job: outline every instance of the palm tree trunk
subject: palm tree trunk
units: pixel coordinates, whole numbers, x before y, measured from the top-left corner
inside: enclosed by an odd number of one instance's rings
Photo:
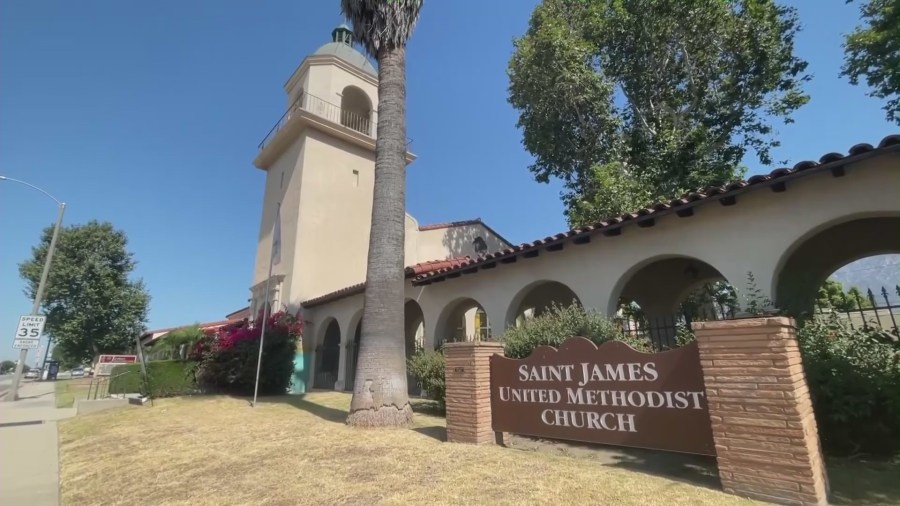
[[[379,83],[378,116],[372,216],[367,265],[367,273],[359,357],[348,423],[355,426],[378,427],[406,426],[412,423],[412,410],[408,400],[404,330],[404,281],[406,136],[405,113],[405,47],[383,48],[379,52]]]

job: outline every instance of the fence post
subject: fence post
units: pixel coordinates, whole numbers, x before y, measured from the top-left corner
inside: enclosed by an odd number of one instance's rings
[[[447,441],[452,442],[483,444],[494,444],[496,437],[492,429],[490,383],[490,356],[497,354],[503,356],[503,343],[487,341],[444,343],[445,365],[445,396]]]

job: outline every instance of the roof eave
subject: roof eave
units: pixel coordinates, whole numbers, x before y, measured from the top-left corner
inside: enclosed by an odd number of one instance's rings
[[[791,169],[777,169],[762,177],[769,178],[759,182],[751,183],[757,176],[752,177],[745,181],[734,182],[723,185],[718,188],[726,188],[738,185],[741,186],[702,197],[694,198],[700,191],[672,200],[667,203],[658,203],[633,213],[628,213],[587,226],[574,229],[482,257],[460,266],[418,276],[411,282],[415,286],[422,286],[447,279],[448,274],[467,269],[479,269],[486,265],[494,263],[529,252],[562,244],[569,240],[621,228],[630,223],[638,223],[651,220],[687,209],[739,195],[753,190],[766,188],[806,176],[837,168],[895,151],[900,151],[900,135],[891,135],[884,138],[876,148],[866,144],[858,144],[850,148],[848,156],[820,163],[808,161],[799,162]],[[783,170],[793,171],[782,175],[771,176]],[[703,191],[715,192],[716,188],[707,188]],[[685,199],[683,203],[673,205],[671,204]],[[663,209],[657,210],[660,206],[668,206]],[[527,247],[521,247],[525,244],[532,244]]]

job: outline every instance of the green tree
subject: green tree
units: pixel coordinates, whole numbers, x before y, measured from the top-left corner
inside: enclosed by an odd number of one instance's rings
[[[5,360],[0,363],[0,374],[6,374],[12,372],[15,368],[16,362],[9,360]]]
[[[523,129],[523,144],[536,160],[529,168],[539,183],[558,177],[566,185],[563,197],[569,222],[573,227],[634,209],[659,198],[738,178],[743,170],[738,164],[748,150],[754,151],[764,165],[772,163],[771,149],[777,146],[772,121],[791,122],[791,113],[809,100],[801,88],[807,63],[793,55],[794,36],[799,29],[795,10],[767,0],[737,0],[713,2],[696,0],[544,0],[533,12],[527,33],[515,42],[515,51],[509,63],[509,101],[519,112],[518,126]]]
[[[817,293],[816,305],[821,308],[834,308],[840,305],[843,299],[846,298],[842,284],[838,281],[832,278],[828,278],[820,287]]]
[[[854,286],[845,291],[841,283],[833,278],[829,278],[818,290],[816,300],[816,306],[820,309],[833,309],[841,312],[845,312],[862,309],[868,309],[873,307],[868,295],[861,292],[858,288]]]
[[[150,298],[141,280],[130,280],[129,275],[135,267],[133,256],[126,248],[127,240],[125,233],[114,229],[111,224],[92,221],[86,224],[65,227],[60,232],[42,304],[43,313],[47,315],[46,330],[52,335],[61,355],[79,363],[87,362],[100,352],[119,353],[129,349],[137,336],[144,328]],[[32,258],[19,265],[20,275],[28,283],[24,293],[30,298],[34,297],[52,233],[52,226],[44,230],[41,241],[32,250]]]
[[[900,10],[896,0],[868,0],[860,8],[863,24],[846,36],[844,41],[845,59],[841,75],[848,77],[851,84],[857,85],[863,77],[870,88],[868,95],[874,97],[887,100],[884,108],[888,120],[900,123],[898,112],[900,105]]]
[[[204,333],[200,328],[198,323],[194,325],[180,328],[171,331],[161,337],[158,343],[154,344],[149,352],[155,357],[165,357],[164,360],[175,359],[183,359],[187,358],[187,353],[195,343],[204,338]]]
[[[417,21],[423,4],[422,0],[341,0],[342,13],[351,21],[355,38],[379,64],[378,113],[372,215],[367,264],[367,273],[359,355],[349,416],[347,422],[356,426],[405,426],[411,424],[413,415],[408,396],[404,327],[404,243],[406,150],[406,46]]]
[[[736,290],[724,280],[712,282],[707,282],[688,293],[680,304],[679,311],[682,315],[687,315],[693,319],[702,318],[711,319],[728,318],[734,311],[738,304]]]
[[[847,291],[847,296],[844,301],[842,307],[837,307],[837,309],[848,311],[856,309],[868,309],[873,307],[873,306],[867,295],[862,293],[858,287],[854,286]]]
[[[51,352],[50,359],[52,360],[59,361],[61,369],[70,369],[76,366],[81,365],[82,362],[78,360],[70,358],[63,353],[63,349],[59,346],[54,346]]]

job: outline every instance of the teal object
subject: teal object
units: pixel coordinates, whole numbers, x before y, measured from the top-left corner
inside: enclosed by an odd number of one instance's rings
[[[294,395],[306,393],[308,381],[308,371],[310,370],[312,355],[310,354],[304,354],[302,350],[295,351],[294,364],[294,370],[292,374],[290,393]]]

